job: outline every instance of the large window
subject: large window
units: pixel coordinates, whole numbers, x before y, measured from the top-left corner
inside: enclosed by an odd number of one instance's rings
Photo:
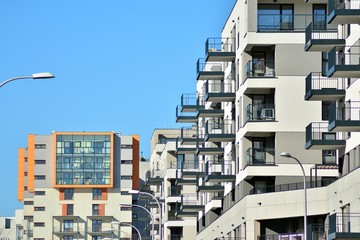
[[[97,216],[100,215],[100,205],[98,204],[93,204],[92,207],[92,214],[93,216]]]
[[[74,227],[74,221],[72,220],[64,220],[63,225],[64,223],[64,232],[73,232],[74,230],[73,225]]]
[[[102,189],[92,189],[93,196],[93,200],[102,200]]]
[[[95,232],[100,232],[102,231],[101,224],[102,226],[102,221],[100,220],[93,220],[92,223],[92,231]]]
[[[313,7],[313,29],[316,30],[325,30],[327,25],[326,16],[326,4],[314,4]]]
[[[111,134],[103,135],[76,135],[58,134],[56,137],[56,184],[61,185],[83,185],[87,184],[92,185],[107,185],[111,183],[110,177],[111,149]]]
[[[73,200],[74,190],[75,189],[64,189],[64,200]]]
[[[72,204],[67,204],[67,216],[70,216],[74,215],[74,205]]]
[[[294,30],[294,23],[293,4],[258,4],[258,31],[271,31],[290,30]]]

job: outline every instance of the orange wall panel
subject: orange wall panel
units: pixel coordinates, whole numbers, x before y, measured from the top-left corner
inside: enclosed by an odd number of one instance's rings
[[[64,200],[64,189],[58,189],[60,190],[59,193],[59,200]]]
[[[133,175],[132,173],[133,179],[132,177],[133,184],[132,188],[134,189],[138,189],[140,188],[139,177],[140,159],[139,155],[140,147],[140,136],[138,135],[133,135],[133,157],[132,161],[133,165]]]
[[[33,134],[29,134],[28,137],[28,190],[29,192],[33,192],[34,190],[34,175],[35,155],[34,157],[35,151],[35,137]]]
[[[62,204],[62,216],[67,216],[67,204]]]
[[[105,216],[105,204],[99,204],[99,215],[101,216]]]
[[[24,179],[24,169],[25,153],[25,149],[23,148],[19,148],[18,151],[18,199],[19,201],[23,201],[24,199],[24,184],[25,186]]]
[[[102,188],[102,200],[108,200],[108,196],[107,189],[106,188]]]

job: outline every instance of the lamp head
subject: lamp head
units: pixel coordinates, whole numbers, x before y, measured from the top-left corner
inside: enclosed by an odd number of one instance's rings
[[[129,190],[128,193],[133,194],[137,194],[141,192],[139,190],[131,189],[133,190]]]
[[[282,152],[280,155],[281,157],[292,158],[292,155],[291,154],[286,152]]]
[[[52,78],[56,77],[51,73],[47,72],[41,72],[43,73],[38,73],[32,74],[32,78],[35,79],[45,79]]]

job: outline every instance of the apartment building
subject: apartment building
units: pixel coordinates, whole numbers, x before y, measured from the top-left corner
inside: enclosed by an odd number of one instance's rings
[[[139,136],[125,136],[112,132],[54,132],[48,135],[38,135],[32,134],[28,135],[28,147],[18,149],[18,200],[24,203],[23,220],[23,239],[43,240],[48,239],[132,239],[132,232],[131,227],[122,225],[121,223],[132,223],[132,217],[131,208],[120,208],[119,203],[132,203],[132,196],[127,191],[139,187]]]
[[[197,198],[196,187],[192,185],[180,184],[179,171],[179,165],[182,161],[184,155],[178,151],[179,139],[181,133],[181,129],[155,129],[151,139],[151,147],[150,170],[146,182],[156,198],[158,198],[161,204],[162,212],[159,213],[157,205],[150,201],[148,207],[152,207],[152,214],[157,217],[156,224],[158,226],[161,214],[162,235],[162,239],[170,240],[187,239],[196,239],[196,222],[197,212],[184,210],[182,203],[184,200],[189,201],[196,201]],[[160,230],[156,225],[156,233]]]
[[[327,239],[359,237],[360,230],[359,177],[359,121],[359,84],[356,80],[359,76],[360,0],[317,0],[301,1],[279,0],[237,0],[218,38],[209,38],[205,43],[205,56],[196,62],[196,94],[182,94],[181,103],[176,109],[177,122],[191,125],[182,128],[176,153],[186,153],[178,166],[178,178],[175,183],[196,187],[197,203],[192,206],[197,213],[197,239],[305,239],[304,208],[303,174],[300,165],[293,159],[281,157],[280,153],[287,152],[298,159],[305,170],[307,191],[308,239],[322,238]]]

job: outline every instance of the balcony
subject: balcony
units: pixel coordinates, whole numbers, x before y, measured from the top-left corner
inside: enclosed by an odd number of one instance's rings
[[[274,61],[266,60],[251,60],[247,62],[246,67],[246,77],[249,78],[273,78],[276,76],[275,73],[275,68]]]
[[[167,221],[182,221],[182,218],[176,215],[176,211],[174,210],[172,211],[168,211],[168,216]]]
[[[200,58],[197,62],[197,80],[223,80],[224,78],[224,74],[223,65],[222,63],[206,62],[205,59]]]
[[[205,181],[208,182],[218,183],[223,182],[231,182],[236,180],[236,177],[233,170],[235,165],[235,161],[207,161],[205,165]]]
[[[205,101],[214,103],[225,102],[233,102],[235,99],[235,91],[234,86],[231,80],[229,81],[209,81],[211,80],[205,82]]]
[[[205,207],[203,203],[203,197],[201,194],[193,193],[189,193],[185,194],[182,194],[181,197],[181,201],[180,210],[184,212],[196,212],[196,216],[198,215],[197,212],[205,209]]]
[[[360,78],[360,58],[359,47],[352,47],[345,53],[343,49],[337,49],[335,46],[328,54],[328,70],[326,74],[328,77],[345,78]]]
[[[211,119],[205,122],[205,141],[210,142],[231,142],[235,140],[235,132],[234,121],[232,120],[224,119],[226,120],[220,119]]]
[[[317,25],[319,24],[314,25],[314,23],[310,23],[306,29],[305,36],[305,51],[317,51],[322,52],[320,51],[329,52],[333,47],[338,46],[345,46],[345,39],[342,35],[338,30],[337,27],[330,28],[325,25],[327,24],[321,25]]]
[[[328,129],[328,123],[320,122],[314,122],[309,124],[306,128],[306,141],[305,148],[308,149],[334,150],[336,150],[345,146],[346,142],[346,137],[345,133],[341,132],[329,132]]]
[[[310,240],[325,240],[327,239],[328,225],[320,224],[309,224],[307,228],[307,239]]]
[[[85,224],[83,219],[78,216],[54,216],[52,220],[53,227],[53,231],[52,233],[56,236],[60,238],[66,236],[71,236],[76,237],[84,236],[85,232]]]
[[[344,240],[355,239],[359,239],[360,237],[360,213],[336,213],[329,216],[329,223],[328,240],[339,239]]]
[[[198,117],[215,118],[219,118],[224,116],[224,110],[222,109],[213,109],[209,108],[207,109],[198,109],[197,117],[200,118]]]
[[[176,153],[179,154],[194,154],[196,151],[196,139],[193,141],[195,142],[190,145],[183,142],[181,138],[177,138],[176,141]]]
[[[339,0],[329,0],[328,3],[328,12],[329,12],[327,20],[328,20],[328,23],[337,24],[358,24],[360,21],[360,0],[353,0],[349,1]]]
[[[303,240],[304,238],[304,234],[294,233],[285,233],[283,234],[279,234],[261,235],[257,236],[257,240]]]
[[[306,87],[305,100],[312,101],[331,101],[340,100],[344,98],[345,94],[345,79],[341,78],[342,79],[334,78],[329,78],[322,76],[322,74],[318,72],[311,72],[306,78]]]
[[[360,102],[355,101],[351,102],[349,101],[347,102],[335,102],[329,106],[328,110],[329,114],[329,122],[328,131],[337,132],[360,132]]]
[[[183,107],[180,105],[179,104],[176,108],[176,122],[179,123],[197,123],[198,119],[196,115],[192,112],[184,112],[182,111]]]
[[[219,155],[219,156],[224,154],[224,148],[215,144],[211,144],[211,145],[206,147],[204,146],[198,146],[196,152],[197,155],[205,155],[212,156]]]
[[[194,127],[183,127],[181,128],[180,139],[180,144],[185,145],[195,145],[197,141],[197,128],[193,126]]]
[[[146,173],[146,184],[151,185],[161,185],[164,179],[162,175],[162,171],[159,169],[152,169],[151,173],[150,171]]]
[[[201,176],[205,173],[202,171],[200,171],[198,161],[196,160],[190,161],[189,160],[185,161],[183,161],[182,160],[181,165],[180,173],[178,168],[177,175],[178,173],[176,180],[176,185],[196,185],[196,178],[198,175],[202,175]],[[196,155],[195,158],[196,159]]]
[[[181,196],[182,188],[179,186],[171,186],[169,187],[168,188],[168,197],[179,197]]]
[[[223,186],[220,184],[206,184],[204,180],[204,179],[199,176],[197,176],[196,181],[196,191],[199,193],[212,193],[216,194],[223,193],[224,191],[224,186]]]
[[[275,105],[273,104],[249,104],[246,108],[246,122],[258,122],[271,121],[275,121]]]
[[[275,164],[275,148],[249,148],[246,152],[246,166],[274,166]]]
[[[257,25],[258,32],[272,32],[270,33],[277,32],[304,32],[306,28],[312,21],[312,14],[258,14]]]
[[[235,39],[233,38],[208,38],[205,44],[205,48],[206,60],[208,62],[231,62],[235,61]]]
[[[183,240],[183,235],[181,234],[170,234],[168,240]]]
[[[181,112],[196,112],[198,108],[197,101],[197,94],[195,93],[184,93],[186,94],[182,94],[181,99]]]

